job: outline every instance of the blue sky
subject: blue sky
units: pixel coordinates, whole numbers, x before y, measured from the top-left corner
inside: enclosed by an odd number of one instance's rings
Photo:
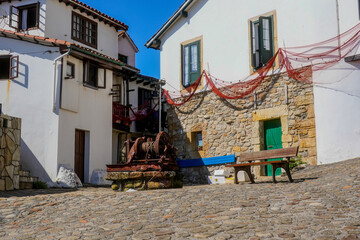
[[[139,49],[139,52],[136,57],[136,67],[140,69],[142,74],[160,78],[160,65],[159,50],[147,49],[144,45],[179,7],[180,7],[184,0],[118,0],[80,0],[83,2],[94,8],[95,8],[102,12],[123,22],[129,26],[129,30],[128,32]]]

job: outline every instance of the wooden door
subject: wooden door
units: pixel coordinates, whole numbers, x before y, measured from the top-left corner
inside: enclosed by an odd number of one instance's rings
[[[273,120],[265,121],[264,124],[265,150],[280,149],[282,148],[282,136],[281,123],[280,119],[275,119]],[[270,165],[266,165],[266,175],[268,176],[272,176],[272,166]],[[278,168],[275,173],[276,176],[281,175],[281,168]],[[269,161],[282,160],[280,159],[270,159],[272,160],[267,160]]]
[[[75,162],[74,167],[75,172],[78,176],[83,183],[84,181],[84,175],[85,155],[85,132],[80,130],[76,130],[75,135]]]

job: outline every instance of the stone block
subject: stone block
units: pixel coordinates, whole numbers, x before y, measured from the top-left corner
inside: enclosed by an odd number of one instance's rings
[[[142,187],[143,183],[142,180],[138,180],[133,182],[133,186],[134,188],[138,188]]]
[[[1,173],[1,177],[7,177],[8,175],[8,174],[5,168],[4,168]]]
[[[308,137],[312,137],[310,138],[316,137],[316,131],[314,127],[313,129],[309,129],[308,133]]]
[[[14,186],[12,180],[8,177],[6,177],[5,180],[6,189],[7,191],[12,190],[14,190]]]
[[[2,156],[0,156],[0,174],[5,167],[5,158]]]
[[[280,106],[276,107],[259,110],[253,111],[252,115],[253,117],[253,121],[258,121],[276,118],[283,116],[287,116],[288,114],[288,110],[287,106]]]
[[[301,160],[311,165],[315,165],[313,166],[317,165],[317,157],[315,156],[311,157],[306,157]]]
[[[287,142],[292,142],[293,141],[293,137],[290,135],[282,135],[282,140],[283,144],[285,142],[289,143]]]
[[[309,148],[308,152],[308,156],[311,157],[313,157],[317,155],[316,147],[312,147],[314,148]]]
[[[126,181],[124,185],[124,187],[125,189],[134,188],[134,184],[133,181]]]
[[[12,179],[13,179],[14,173],[14,166],[10,165],[11,166],[6,166],[5,168],[7,172],[9,177]]]
[[[105,177],[106,180],[124,180],[129,178],[129,172],[106,172]]]
[[[10,151],[8,150],[10,149],[5,149],[5,166],[11,165],[12,159],[12,155]]]
[[[295,104],[296,106],[307,105],[312,104],[314,103],[313,96],[311,95],[303,95],[295,97]]]
[[[233,152],[240,152],[241,150],[242,149],[238,146],[234,147],[233,147],[232,151],[233,149]]]
[[[5,191],[6,190],[5,185],[5,180],[4,179],[0,179],[0,191]]]
[[[6,139],[5,141],[6,136],[4,135],[1,136],[0,144],[0,148],[4,148],[2,149],[6,148]]]
[[[314,128],[315,126],[315,120],[313,119],[307,119],[309,120],[300,121],[295,124],[295,128],[299,129],[303,129],[306,128],[304,129]]]
[[[16,144],[20,145],[21,141],[21,131],[19,130],[14,130],[14,135],[15,139],[14,140]]]
[[[130,172],[129,177],[131,179],[138,179],[143,177],[143,173],[141,172]]]
[[[14,189],[19,189],[19,175],[14,175],[12,181],[13,179],[13,185]]]
[[[307,117],[310,118],[315,118],[314,105],[312,104],[308,106],[307,109]]]
[[[159,189],[159,182],[149,181],[147,184],[147,188],[150,189]]]
[[[16,148],[15,142],[11,139],[12,138],[8,136],[10,136],[10,131],[6,136],[6,144],[11,153],[14,153]]]
[[[303,139],[300,139],[300,148],[306,148],[315,147],[316,145],[316,139],[314,138],[307,138]]]

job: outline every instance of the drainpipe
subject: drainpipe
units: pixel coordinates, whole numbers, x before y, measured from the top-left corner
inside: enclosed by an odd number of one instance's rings
[[[339,59],[341,58],[340,41],[340,22],[339,7],[339,2],[340,1],[336,0],[336,6],[337,20],[337,24],[338,40],[338,49]]]
[[[53,63],[54,67],[54,84],[53,101],[53,112],[56,113],[57,113],[58,109],[57,108],[57,95],[58,85],[57,68],[57,61],[70,54],[71,52],[71,47],[69,47],[67,52],[54,59]]]

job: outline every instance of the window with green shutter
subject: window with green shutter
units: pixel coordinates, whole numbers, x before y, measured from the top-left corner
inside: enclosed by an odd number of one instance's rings
[[[251,39],[251,63],[254,70],[258,69],[265,65],[274,55],[274,44],[273,23],[273,19],[272,15],[267,17],[259,17],[259,19],[255,21],[250,21]]]
[[[201,73],[201,65],[200,56],[201,52],[200,44],[200,40],[184,45],[182,45],[182,86],[187,87],[194,83],[199,77]]]

